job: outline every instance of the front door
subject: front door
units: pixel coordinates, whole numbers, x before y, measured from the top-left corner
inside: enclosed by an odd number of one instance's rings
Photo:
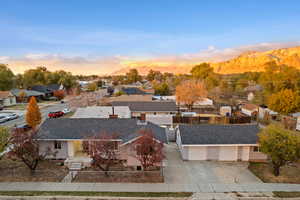
[[[82,141],[73,141],[74,153],[74,157],[82,157],[87,155],[83,152]]]

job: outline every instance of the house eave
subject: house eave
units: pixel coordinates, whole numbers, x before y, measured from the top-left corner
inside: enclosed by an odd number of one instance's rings
[[[196,146],[194,147],[201,146],[259,146],[259,144],[182,144],[181,146],[185,147],[183,146],[189,147],[189,146],[191,147]]]

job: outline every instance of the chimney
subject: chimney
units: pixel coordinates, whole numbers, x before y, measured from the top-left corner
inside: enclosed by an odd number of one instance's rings
[[[140,118],[141,121],[145,121],[146,119],[146,114],[145,113],[141,113]]]
[[[117,119],[118,117],[118,115],[115,115],[114,108],[112,105],[112,114],[109,115],[109,118],[112,119]]]

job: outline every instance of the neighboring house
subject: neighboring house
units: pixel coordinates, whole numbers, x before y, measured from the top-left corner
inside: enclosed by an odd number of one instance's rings
[[[300,112],[296,112],[298,113],[294,113],[293,112],[292,117],[296,118],[296,128],[294,128],[298,131],[300,131]]]
[[[241,112],[246,115],[249,116],[253,116],[257,115],[258,111],[258,106],[254,104],[245,104],[241,105]]]
[[[255,96],[254,92],[249,92],[247,95],[247,100],[250,101],[254,100]]]
[[[220,109],[220,115],[223,116],[231,116],[232,112],[232,110],[231,106],[221,106]]]
[[[248,85],[245,89],[244,87],[244,90],[247,94],[247,100],[250,101],[254,100],[255,96],[256,93],[262,91],[262,86],[261,86],[257,84],[253,84],[249,86]]]
[[[124,86],[120,85],[122,86],[118,86],[114,88],[114,92],[115,94],[119,92],[121,92],[127,95],[144,95],[148,94],[147,92],[138,87],[132,86],[133,87],[128,87]]]
[[[38,101],[44,98],[45,94],[43,93],[31,90],[19,89],[12,89],[11,92],[16,98],[16,101],[19,102],[28,102],[31,97],[34,96]],[[21,95],[24,94],[24,96]]]
[[[136,102],[131,101],[125,102],[127,101],[114,101],[116,102],[112,102],[112,106],[128,106],[131,112],[131,117],[136,118],[140,118],[138,119],[149,121],[158,125],[165,126],[172,126],[173,122],[173,115],[177,113],[176,103],[172,101],[134,101]]]
[[[268,107],[264,105],[260,105],[258,108],[258,116],[260,119],[264,119],[264,118],[267,114],[270,118],[271,119],[276,120],[278,115],[278,112],[273,111],[268,108]]]
[[[169,114],[171,115],[163,115],[157,114],[159,115],[153,115],[149,114],[145,116],[145,121],[151,122],[157,125],[165,127],[173,127],[173,115]]]
[[[169,101],[174,101],[175,103],[176,99],[176,96],[160,96],[156,95],[151,98],[154,100]]]
[[[61,84],[50,84],[46,86],[49,87],[47,88],[53,91],[64,90],[65,89],[63,85]]]
[[[128,106],[130,109],[132,117],[141,117],[147,115],[160,115],[158,114],[165,115],[176,114],[177,110],[176,105],[176,103],[171,101],[115,101],[111,103],[114,106]]]
[[[4,107],[8,106],[12,106],[16,104],[16,97],[9,91],[0,91],[0,106],[4,106]]]
[[[198,101],[193,104],[194,107],[201,106],[213,106],[213,100],[212,100],[208,98],[204,98]]]
[[[92,107],[78,108],[74,114],[71,118],[113,118],[111,117],[118,118],[131,118],[131,112],[128,106],[114,106],[116,107],[108,106],[90,106]]]
[[[84,118],[62,118],[58,119],[46,119],[38,131],[38,140],[40,144],[40,154],[50,150],[57,153],[56,155],[48,156],[47,159],[60,159],[65,160],[66,165],[69,165],[73,162],[77,163],[79,162],[87,166],[90,164],[90,160],[88,156],[83,153],[82,144],[83,141],[92,136],[103,133],[110,135],[117,135],[117,139],[111,140],[116,142],[118,153],[119,151],[119,159],[125,161],[125,166],[135,166],[140,168],[141,164],[136,157],[136,153],[134,150],[135,141],[140,137],[139,131],[147,129],[147,130],[151,130],[156,140],[163,143],[167,143],[167,138],[165,129],[149,122],[141,122],[135,119],[106,119]]]
[[[178,146],[183,160],[204,160],[227,161],[263,161],[267,159],[267,156],[259,151],[259,146],[257,143],[258,139],[257,135],[260,129],[255,125],[210,125],[180,125],[176,130],[176,142]]]
[[[33,86],[30,88],[31,90],[39,92],[44,93],[46,98],[51,97],[53,96],[53,92],[55,92],[51,89],[47,87],[49,86],[41,85],[36,85],[34,86]]]

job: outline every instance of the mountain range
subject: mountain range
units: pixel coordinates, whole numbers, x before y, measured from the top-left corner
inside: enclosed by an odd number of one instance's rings
[[[250,72],[258,72],[264,70],[264,64],[268,62],[274,61],[278,64],[283,64],[295,67],[300,69],[300,46],[296,46],[298,47],[284,48],[267,51],[262,52],[252,51],[245,52],[238,56],[234,58],[225,61],[219,62],[209,62],[214,69],[216,73],[224,74],[228,74]],[[124,74],[130,70],[130,69],[135,68],[143,75],[147,74],[150,69],[154,70],[162,72],[162,73],[167,72],[178,74],[189,73],[192,68],[197,64],[204,62],[202,61],[191,63],[162,62],[144,62],[140,62],[132,63],[127,64],[127,67],[121,69],[113,73],[114,75],[119,74]]]

